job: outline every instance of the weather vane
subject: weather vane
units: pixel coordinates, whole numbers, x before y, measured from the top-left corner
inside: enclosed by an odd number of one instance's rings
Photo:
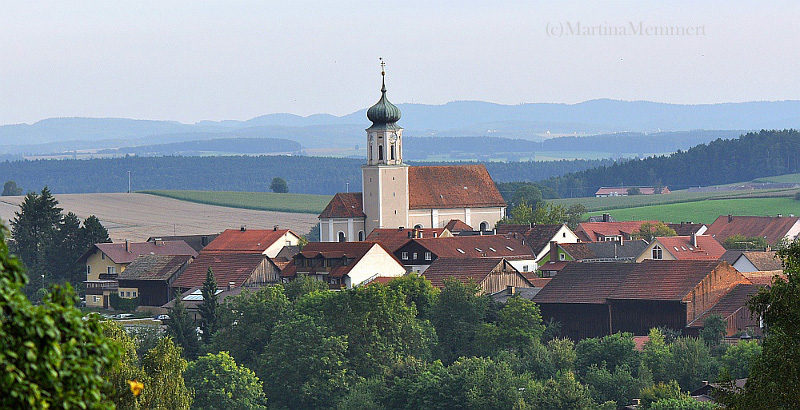
[[[382,71],[381,72],[382,76],[385,76],[385,63],[382,58],[383,57],[379,57],[381,68]]]

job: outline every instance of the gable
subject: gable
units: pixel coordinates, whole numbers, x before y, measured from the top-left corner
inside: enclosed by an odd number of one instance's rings
[[[362,193],[358,192],[352,193],[339,193],[335,194],[318,218],[364,218],[365,214],[363,210]]]

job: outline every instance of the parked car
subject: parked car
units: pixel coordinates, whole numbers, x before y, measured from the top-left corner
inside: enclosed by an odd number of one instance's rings
[[[131,318],[135,315],[127,313],[120,313],[122,314],[117,314],[112,317],[115,319],[126,319]]]
[[[168,321],[170,318],[170,316],[166,314],[158,314],[160,315],[155,315],[154,318],[155,320]]]

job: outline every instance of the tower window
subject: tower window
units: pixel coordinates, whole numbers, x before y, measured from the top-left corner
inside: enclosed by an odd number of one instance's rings
[[[391,157],[391,160],[395,160],[395,146],[393,145],[391,145],[391,149],[390,153]]]
[[[365,239],[365,232],[363,231],[359,231],[358,234],[358,240],[360,241],[364,241]]]
[[[378,151],[378,160],[381,161],[384,159],[383,156],[383,146],[380,146],[379,144]]]
[[[345,233],[341,231],[339,231],[338,234],[338,242],[345,242],[346,240]]]

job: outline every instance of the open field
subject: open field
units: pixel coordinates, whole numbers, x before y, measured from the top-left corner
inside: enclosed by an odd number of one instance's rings
[[[756,182],[761,182],[784,183],[800,183],[800,173],[796,173],[792,174],[787,174],[778,176],[759,178],[753,181]]]
[[[82,220],[91,215],[96,215],[108,230],[112,240],[116,242],[128,239],[134,241],[143,241],[152,236],[203,234],[217,233],[227,229],[236,229],[243,225],[251,229],[272,229],[274,225],[294,230],[297,234],[305,234],[318,222],[315,214],[307,213],[293,213],[234,208],[195,203],[140,193],[102,193],[100,194],[58,194],[54,195],[65,212],[73,212]],[[0,218],[7,224],[19,207],[25,196],[0,196]]]
[[[775,216],[779,214],[786,216],[791,214],[800,215],[800,201],[785,197],[775,197],[771,198],[748,198],[709,200],[638,207],[632,207],[605,211],[618,221],[636,220],[658,220],[677,223],[683,221],[689,221],[710,224],[719,216],[729,214],[736,215]],[[603,212],[590,212],[590,215],[597,215]]]
[[[319,215],[333,196],[327,195],[301,194],[290,193],[252,192],[177,190],[153,190],[151,191],[141,191],[141,193],[156,195],[186,201],[204,204],[247,209],[270,211],[308,213]]]

